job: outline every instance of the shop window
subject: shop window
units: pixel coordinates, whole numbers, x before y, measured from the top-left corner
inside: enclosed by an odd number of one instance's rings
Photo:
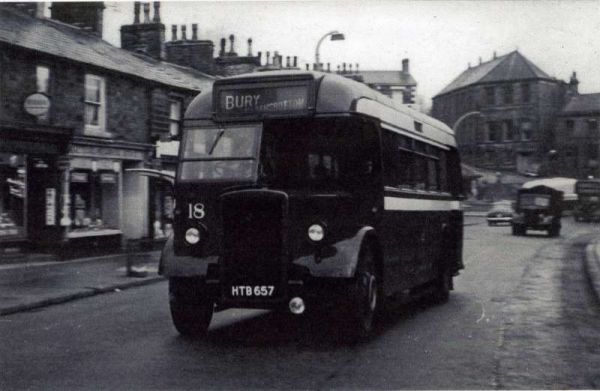
[[[24,236],[25,232],[25,210],[27,193],[26,188],[26,159],[24,155],[18,155],[7,153],[0,153],[0,240],[16,238]]]
[[[119,184],[118,172],[104,170],[99,171],[87,170],[73,170],[70,175],[71,217],[72,222],[71,231],[76,232],[98,231],[104,229],[119,229]]]
[[[154,193],[153,197],[154,219],[152,226],[153,239],[163,239],[168,237],[172,234],[173,228],[174,198],[171,185],[159,180],[154,180]]]
[[[85,130],[93,132],[105,132],[105,80],[101,77],[93,75],[85,75]]]
[[[182,108],[182,104],[181,100],[175,99],[170,100],[170,110],[169,121],[170,125],[169,132],[171,136],[175,136],[179,135],[180,131],[181,119]]]

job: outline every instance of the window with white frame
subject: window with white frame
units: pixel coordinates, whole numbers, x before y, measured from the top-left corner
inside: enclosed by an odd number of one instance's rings
[[[95,75],[88,75],[85,76],[85,130],[105,132],[105,79]]]
[[[181,100],[177,99],[171,99],[170,104],[170,110],[169,121],[170,125],[169,128],[169,132],[170,136],[176,136],[180,133],[180,128],[182,108],[182,104]]]

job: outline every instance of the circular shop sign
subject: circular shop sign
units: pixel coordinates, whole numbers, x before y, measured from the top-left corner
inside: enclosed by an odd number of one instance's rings
[[[24,104],[24,108],[27,113],[35,116],[39,116],[43,115],[47,113],[50,107],[50,101],[48,97],[44,94],[40,93],[35,93],[30,95],[25,99]]]

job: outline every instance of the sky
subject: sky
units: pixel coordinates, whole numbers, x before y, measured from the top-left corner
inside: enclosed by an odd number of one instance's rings
[[[336,65],[345,62],[359,65],[362,70],[400,70],[403,57],[410,59],[410,71],[417,82],[417,92],[426,107],[431,105],[431,99],[470,65],[491,60],[495,51],[498,56],[517,50],[549,75],[567,81],[576,70],[581,93],[600,92],[600,73],[598,65],[600,50],[600,1],[567,0],[509,1],[505,0],[451,1],[432,0],[426,1],[399,0],[379,1],[161,1],[161,21],[165,24],[167,41],[171,40],[171,24],[186,25],[190,38],[192,22],[198,24],[199,39],[212,39],[218,54],[220,39],[234,33],[236,40],[235,51],[242,56],[247,54],[247,38],[253,38],[253,52],[277,51],[283,56],[298,56],[300,64],[313,63],[317,42],[327,32],[337,30],[345,35],[345,41],[324,41],[320,47],[321,62]],[[133,2],[105,2],[104,39],[120,47],[120,25],[133,23]]]

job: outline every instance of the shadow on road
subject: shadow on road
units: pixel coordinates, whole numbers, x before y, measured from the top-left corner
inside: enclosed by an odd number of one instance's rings
[[[216,328],[210,329],[207,336],[199,340],[194,340],[183,337],[177,337],[182,341],[190,342],[216,348],[233,347],[273,348],[293,345],[299,348],[315,351],[328,351],[342,349],[367,343],[378,338],[404,321],[439,306],[426,297],[412,299],[409,303],[391,303],[387,305],[385,313],[379,317],[373,335],[367,339],[357,340],[349,339],[343,331],[346,325],[341,317],[336,316],[335,311],[318,310],[299,316],[295,316],[288,313],[275,311],[248,318]],[[463,301],[457,297],[458,301]]]

